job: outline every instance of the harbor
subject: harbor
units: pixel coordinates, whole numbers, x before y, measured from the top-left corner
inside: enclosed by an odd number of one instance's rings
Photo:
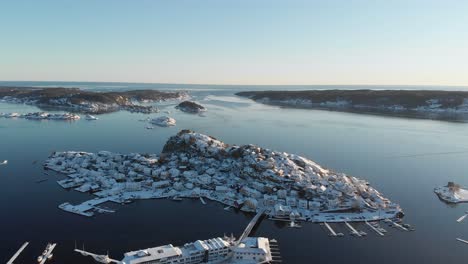
[[[98,197],[74,206],[65,202],[58,207],[63,210],[85,216],[93,216],[97,205],[109,201],[123,204],[140,199],[169,199],[198,198],[205,205],[205,199],[219,202],[226,206],[233,207],[245,212],[256,212],[263,211],[271,219],[293,222],[355,222],[374,221],[402,217],[403,213],[399,206],[386,198],[365,181],[342,173],[336,173],[321,167],[311,160],[292,154],[271,151],[253,145],[243,146],[229,146],[208,136],[190,131],[182,131],[169,139],[160,155],[134,153],[127,155],[102,151],[97,153],[77,152],[54,152],[44,164],[44,168],[68,175],[65,179],[56,182],[65,189],[73,189],[80,192],[89,192]],[[228,155],[231,157],[222,159],[220,155]],[[299,187],[292,189],[291,183]],[[106,209],[101,212],[112,212]],[[289,175],[295,175],[293,180]]]

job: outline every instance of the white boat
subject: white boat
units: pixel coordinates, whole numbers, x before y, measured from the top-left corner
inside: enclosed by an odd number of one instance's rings
[[[85,118],[87,120],[98,120],[98,118],[92,115],[88,114],[87,114]]]
[[[291,221],[289,225],[289,227],[294,228],[301,228],[302,226],[301,225],[296,223],[293,221]]]
[[[4,161],[0,163],[0,165],[5,165],[9,162],[6,160],[4,160]]]

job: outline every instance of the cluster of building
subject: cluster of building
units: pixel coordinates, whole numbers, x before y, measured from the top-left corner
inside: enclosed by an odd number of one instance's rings
[[[56,113],[38,112],[34,112],[32,113],[27,113],[23,114],[17,113],[0,113],[0,117],[7,118],[21,118],[39,120],[76,120],[80,119],[80,116],[72,113]]]
[[[274,151],[253,145],[235,146],[226,144],[212,137],[184,130],[169,139],[160,155],[131,153],[127,155],[102,151],[97,153],[77,152],[54,152],[45,163],[45,167],[69,175],[66,179],[58,182],[65,188],[74,188],[79,191],[91,191],[101,200],[119,202],[123,202],[135,199],[173,198],[195,198],[202,197],[250,212],[263,211],[272,218],[303,221],[332,222],[376,220],[403,216],[400,207],[385,197],[363,180],[325,169],[312,161],[297,155]],[[79,213],[90,209],[86,202],[74,207],[67,206],[68,211]]]
[[[205,240],[200,240],[178,247],[171,244],[141,250],[133,251],[125,253],[121,263],[128,264],[165,263],[185,263],[189,264],[202,263],[241,263],[245,264],[268,263],[273,260],[270,248],[270,243],[268,238],[260,237],[246,237],[239,243],[232,237],[216,238]]]

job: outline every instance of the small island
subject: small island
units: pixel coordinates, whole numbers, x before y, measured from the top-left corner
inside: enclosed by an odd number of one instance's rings
[[[66,110],[72,112],[100,114],[124,110],[132,112],[145,113],[154,113],[159,111],[157,107],[143,105],[140,103],[155,102],[169,100],[179,100],[184,98],[188,95],[183,92],[164,92],[156,90],[135,90],[125,91],[97,92],[75,88],[61,88],[63,87],[51,88],[21,87],[0,87],[0,102],[17,103],[34,105],[46,110]]]
[[[236,95],[249,98],[261,103],[286,107],[329,110],[359,113],[377,114],[395,116],[408,117],[454,121],[468,121],[468,92],[461,91],[417,90],[317,90],[295,91],[249,91],[236,93]]]
[[[440,199],[448,203],[457,203],[468,202],[468,190],[464,189],[460,185],[453,182],[449,182],[446,186],[440,187],[435,188],[434,191],[438,196]]]
[[[67,175],[67,178],[57,181],[63,188],[72,189],[82,192],[92,192],[97,198],[75,205],[64,203],[58,207],[63,210],[86,216],[92,216],[96,212],[113,212],[98,206],[107,202],[126,203],[136,199],[152,199],[167,198],[177,200],[185,198],[207,199],[219,202],[230,208],[235,208],[247,212],[263,212],[273,220],[292,221],[332,222],[371,221],[402,217],[403,213],[398,204],[392,202],[375,189],[370,186],[367,181],[326,169],[309,159],[293,154],[261,148],[255,145],[229,145],[213,137],[187,130],[182,130],[167,141],[161,154],[122,154],[103,151],[96,153],[70,151],[53,153],[44,164],[45,168]]]
[[[178,109],[184,112],[191,113],[198,113],[206,111],[207,109],[203,106],[197,103],[190,101],[184,101],[182,102],[176,106],[176,109]]]
[[[162,116],[160,117],[154,118],[150,120],[150,123],[159,126],[164,127],[175,126],[176,124],[176,120],[173,118],[166,116]]]

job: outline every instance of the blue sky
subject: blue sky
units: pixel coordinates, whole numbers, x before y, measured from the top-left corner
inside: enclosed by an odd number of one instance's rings
[[[181,1],[177,0],[82,0],[78,1],[58,0],[1,0],[0,8],[0,80],[120,81],[127,82],[197,83],[208,84],[387,84],[468,85],[468,1],[396,0],[340,1],[210,0]]]

